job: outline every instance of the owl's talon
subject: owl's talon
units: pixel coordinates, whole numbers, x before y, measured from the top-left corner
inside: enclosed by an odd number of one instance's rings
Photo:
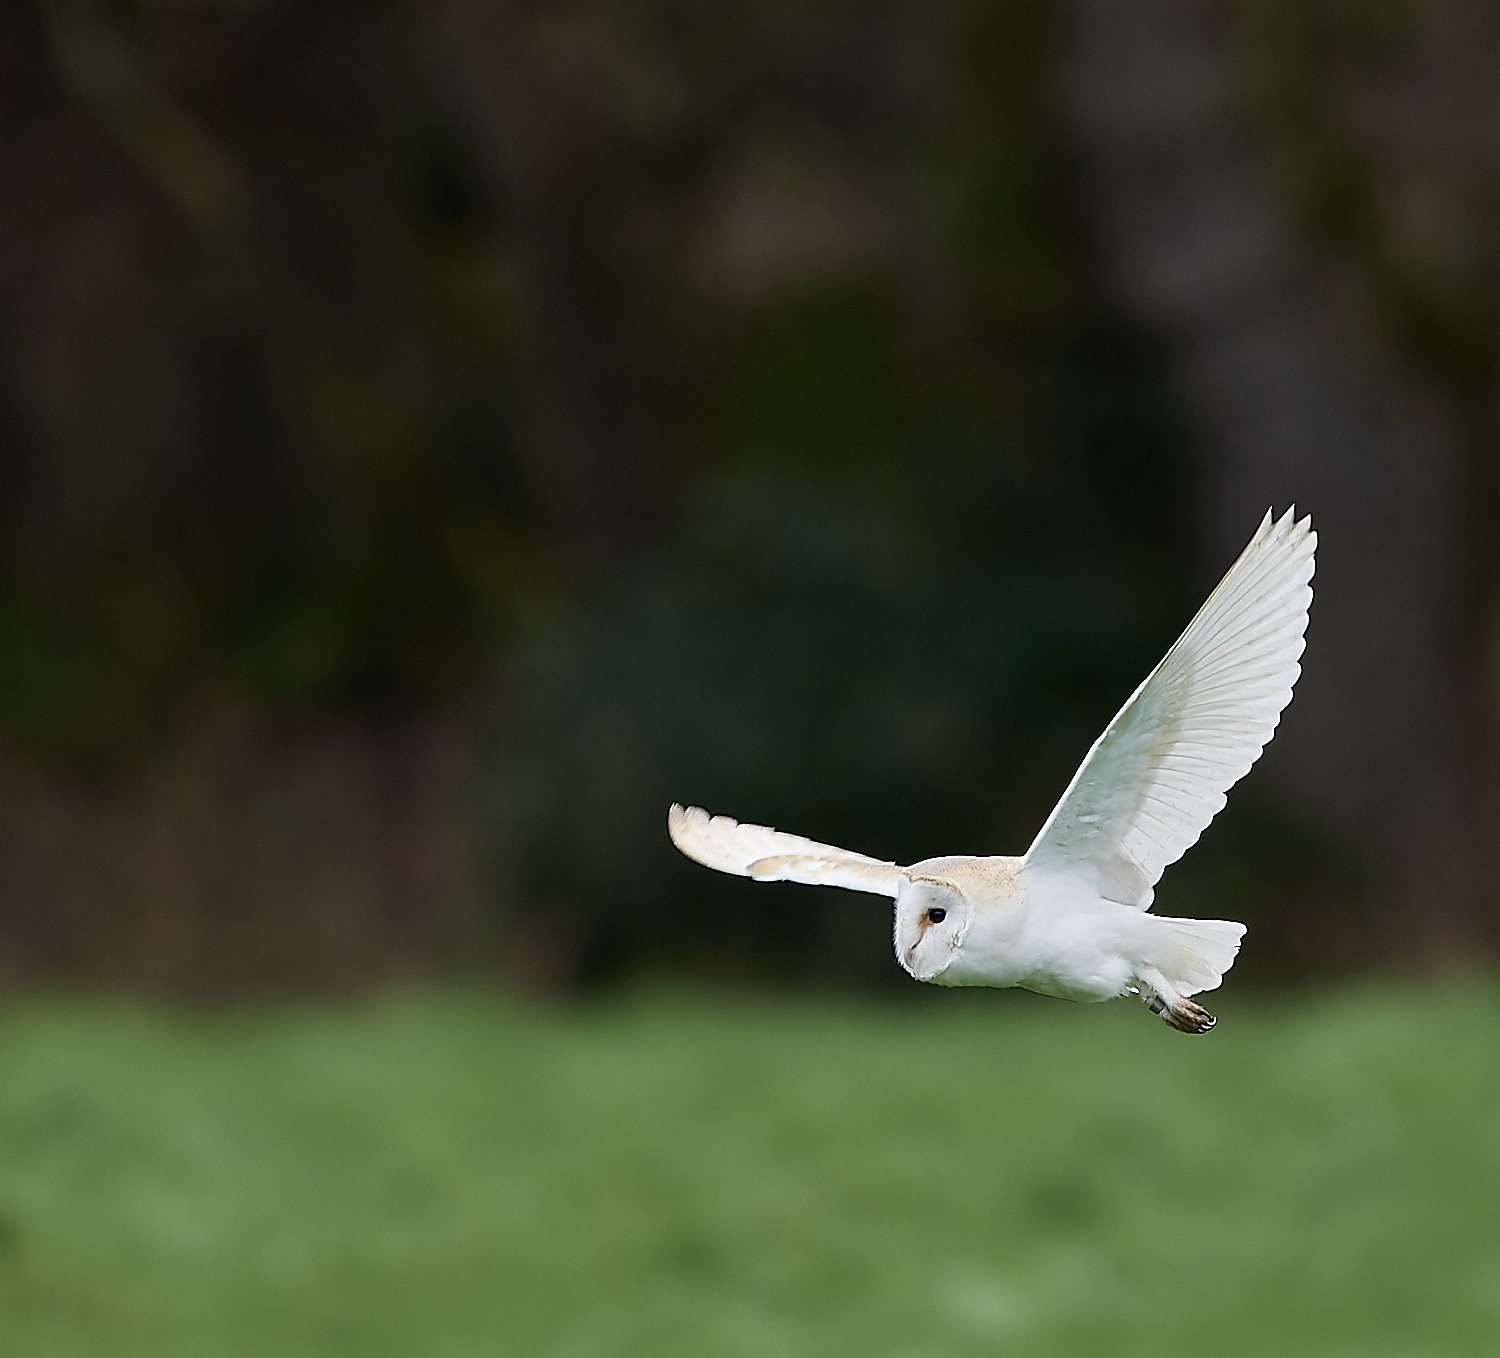
[[[1161,1017],[1171,1027],[1179,1031],[1192,1034],[1204,1034],[1216,1025],[1216,1017],[1189,999],[1183,998],[1172,1004],[1162,1006]]]

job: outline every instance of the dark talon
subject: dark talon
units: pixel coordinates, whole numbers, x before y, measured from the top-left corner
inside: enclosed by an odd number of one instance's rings
[[[1189,999],[1184,998],[1169,1006],[1163,1005],[1164,1012],[1160,1011],[1165,1022],[1176,1030],[1192,1034],[1200,1034],[1205,1033],[1214,1027],[1217,1020],[1213,1015]]]

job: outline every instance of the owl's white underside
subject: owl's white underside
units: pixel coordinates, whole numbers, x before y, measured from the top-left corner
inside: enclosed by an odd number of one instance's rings
[[[1028,894],[1024,858],[944,858],[917,863],[904,871],[896,899],[894,942],[897,960],[914,978],[947,986],[1019,987],[1062,999],[1093,1003],[1148,989],[1161,993],[1164,981],[1174,995],[1185,996],[1216,988],[1235,957],[1245,927],[1225,921],[1174,920],[1101,898],[1060,910]],[[968,910],[948,936],[928,939],[922,920],[935,902],[947,912]]]
[[[1148,913],[1161,872],[1190,848],[1270,739],[1297,680],[1310,602],[1316,535],[1289,510],[1279,521],[1267,516],[1243,553],[1182,635],[1101,735],[1024,857],[941,857],[903,867],[787,833],[673,805],[668,830],[682,852],[711,868],[756,879],[831,885],[895,898],[894,942],[898,963],[917,979],[952,986],[1016,986],[1075,1001],[1100,1001],[1138,993],[1175,1028],[1204,1032],[1214,1020],[1187,997],[1217,987],[1237,954],[1245,926],[1229,921],[1167,918]]]

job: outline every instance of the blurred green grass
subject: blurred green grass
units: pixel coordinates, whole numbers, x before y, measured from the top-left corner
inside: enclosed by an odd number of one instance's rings
[[[1203,1041],[1172,1034],[1133,1003],[1084,1009],[1023,995],[936,995],[929,1004],[648,996],[561,1010],[527,1010],[478,994],[414,993],[346,1007],[283,1006],[208,1015],[95,1000],[12,999],[0,1012],[0,1351],[21,1355],[556,1355],[853,1355],[904,1358],[989,1354],[1489,1355],[1500,1349],[1500,991],[1474,982],[1292,1001],[1227,999],[1220,1028]]]

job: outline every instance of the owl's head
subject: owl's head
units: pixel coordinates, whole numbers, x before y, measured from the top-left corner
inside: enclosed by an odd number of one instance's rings
[[[940,877],[918,875],[903,877],[896,902],[894,938],[896,957],[901,966],[917,980],[931,981],[937,978],[950,964],[968,929],[973,911],[971,903],[955,884]]]

